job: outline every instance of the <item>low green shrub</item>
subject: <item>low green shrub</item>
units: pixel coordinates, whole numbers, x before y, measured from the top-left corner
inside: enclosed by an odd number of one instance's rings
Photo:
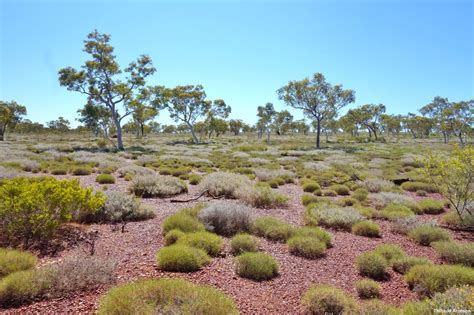
[[[406,256],[405,252],[400,248],[400,246],[393,244],[383,244],[376,246],[376,248],[372,251],[375,253],[380,255],[385,258],[387,262],[391,265],[395,260],[402,258]]]
[[[67,175],[68,172],[66,168],[53,168],[55,169],[51,169],[50,172],[53,175]]]
[[[451,239],[450,235],[447,231],[442,228],[429,225],[421,225],[416,227],[409,231],[408,236],[415,241],[421,245],[425,246],[429,246],[432,242],[441,241],[447,241]]]
[[[317,203],[318,201],[318,197],[313,195],[314,194],[303,194],[302,199],[302,204],[306,206],[312,203]]]
[[[356,257],[356,264],[359,274],[377,280],[383,279],[386,277],[388,264],[386,259],[382,255],[372,252],[363,253]]]
[[[407,191],[414,192],[418,191],[419,190],[423,190],[430,193],[434,193],[437,192],[436,188],[433,186],[427,183],[419,182],[415,182],[407,181],[409,182],[404,182],[401,186],[402,189]]]
[[[162,278],[154,279],[140,280],[115,287],[108,291],[106,295],[100,300],[98,314],[103,315],[132,314],[136,314],[151,315],[160,313],[179,314],[202,314],[225,315],[235,315],[239,314],[238,308],[233,300],[221,291],[209,286],[196,285],[188,281],[180,279]]]
[[[474,267],[474,243],[463,243],[444,241],[438,241],[431,243],[431,245],[442,259],[447,262],[453,264],[462,264],[466,266]]]
[[[336,184],[331,186],[330,185],[329,189],[334,191],[339,195],[344,195],[342,196],[349,195],[350,195],[350,191],[348,187],[344,185],[338,184]]]
[[[431,296],[438,292],[443,292],[452,287],[466,285],[474,285],[474,269],[468,267],[457,265],[419,265],[411,268],[405,276],[405,278],[410,287],[423,296]]]
[[[113,175],[109,174],[101,174],[96,177],[96,182],[100,183],[101,184],[114,184],[115,182],[115,177]]]
[[[175,195],[182,193],[187,192],[187,188],[186,184],[182,181],[173,177],[166,176],[160,175],[144,175],[146,176],[135,177],[132,181],[132,183],[130,187],[130,191],[136,195],[144,198],[159,197],[167,197]]]
[[[312,314],[348,314],[355,310],[356,306],[352,298],[339,288],[327,285],[317,285],[308,289],[303,296],[302,303],[307,313]]]
[[[423,213],[432,214],[439,214],[443,212],[444,212],[444,203],[441,201],[434,199],[427,198],[419,201],[418,204],[421,209]]]
[[[381,210],[380,215],[381,217],[386,219],[392,221],[403,218],[409,217],[414,215],[414,213],[411,209],[404,205],[400,204],[390,203],[385,207]]]
[[[369,279],[365,279],[358,281],[356,284],[356,289],[358,294],[360,298],[365,299],[380,298],[381,294],[381,287],[376,281]]]
[[[0,306],[7,308],[20,306],[31,302],[32,300],[44,295],[51,286],[51,281],[48,274],[44,270],[38,271],[34,269],[15,272],[0,280]]]
[[[92,173],[92,169],[88,166],[78,166],[74,168],[73,168],[71,172],[73,175],[78,176],[82,176],[89,175]]]
[[[328,189],[330,190],[323,190],[322,192],[322,196],[329,197],[336,197],[338,195],[336,191],[332,190]]]
[[[237,255],[239,255],[245,252],[258,252],[259,240],[253,236],[248,234],[237,234],[232,238],[230,242],[231,250],[232,254]]]
[[[398,258],[394,260],[393,261],[392,265],[394,270],[399,273],[402,274],[406,274],[413,266],[420,265],[425,265],[432,264],[432,263],[429,259],[422,257],[409,256],[405,256],[405,257]]]
[[[336,203],[341,206],[343,207],[354,206],[359,204],[359,201],[352,197],[348,196],[346,197],[340,198],[336,200]]]
[[[361,202],[366,201],[369,193],[367,189],[363,188],[359,188],[355,190],[351,196],[357,200]]]
[[[291,254],[309,259],[314,259],[319,258],[323,256],[326,249],[326,244],[315,237],[305,236],[295,236],[288,239],[287,243],[289,250]]]
[[[186,233],[201,231],[205,230],[204,225],[195,217],[189,214],[183,212],[179,212],[169,216],[164,220],[162,224],[163,230],[163,234],[167,234],[170,231],[176,229]]]
[[[158,266],[161,270],[167,271],[184,272],[189,272],[196,271],[200,269],[211,261],[210,257],[203,250],[188,246],[175,244],[170,246],[162,248],[157,254],[156,258]]]
[[[355,223],[352,227],[352,233],[357,235],[369,237],[381,237],[381,229],[377,223],[369,221],[360,221],[362,222]]]
[[[166,233],[164,240],[165,246],[167,246],[175,244],[178,240],[180,238],[184,236],[186,234],[180,230],[176,229],[173,229]]]
[[[212,256],[217,256],[221,251],[223,247],[224,243],[221,237],[213,233],[205,231],[199,231],[201,232],[186,233],[175,242],[180,245],[184,245],[201,249],[205,251],[208,254]]]
[[[319,239],[319,240],[325,244],[327,248],[331,247],[331,234],[319,227],[311,227],[307,226],[309,227],[303,227],[295,228],[292,234],[293,236],[298,237],[311,237]]]
[[[256,253],[246,252],[241,255],[236,257],[236,273],[242,277],[259,281],[266,280],[273,278],[278,275],[279,266],[276,260],[271,256],[267,254],[258,252]]]
[[[295,228],[286,222],[276,218],[272,217],[262,217],[256,219],[253,224],[252,230],[255,235],[263,237],[275,241],[285,241],[292,236]]]
[[[320,185],[316,182],[312,180],[303,180],[301,184],[302,187],[304,192],[306,192],[313,193],[321,190],[321,189]]]
[[[32,254],[28,252],[16,250],[0,248],[0,278],[4,277],[10,274],[18,271],[22,271],[34,268],[37,262],[37,258]]]
[[[191,174],[189,177],[189,184],[192,185],[198,185],[202,179],[203,178],[199,175],[195,174]]]

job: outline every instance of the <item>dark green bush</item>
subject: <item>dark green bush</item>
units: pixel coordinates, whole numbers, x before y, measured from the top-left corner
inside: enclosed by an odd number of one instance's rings
[[[195,185],[199,184],[202,178],[200,175],[195,174],[191,174],[189,177],[189,184],[194,185]]]
[[[258,236],[264,237],[276,241],[286,241],[293,234],[294,228],[289,224],[284,221],[278,219],[273,217],[262,217],[255,220],[252,229],[254,233]]]
[[[88,166],[78,166],[74,168],[73,168],[71,172],[73,175],[80,176],[90,175],[92,173],[92,169]]]
[[[348,187],[344,185],[338,184],[336,184],[331,186],[330,185],[329,189],[334,191],[339,195],[349,195],[350,193],[350,191]]]
[[[356,264],[359,274],[377,280],[383,279],[386,277],[388,264],[386,259],[383,256],[373,252],[368,252],[364,253],[356,257]]]
[[[251,235],[247,234],[237,234],[230,240],[231,252],[235,255],[239,255],[245,252],[257,252],[258,250],[259,243],[258,239]]]
[[[115,182],[115,177],[113,175],[109,174],[101,174],[96,177],[96,182],[100,183],[101,184],[114,184]]]
[[[267,254],[258,252],[256,253],[246,252],[241,255],[236,257],[236,272],[239,276],[259,281],[266,280],[273,278],[278,275],[279,266],[276,260],[271,256]]]
[[[304,180],[302,183],[302,187],[304,192],[308,192],[313,193],[321,190],[321,189],[320,185],[316,182],[311,180]]]
[[[303,296],[302,303],[307,313],[312,314],[348,314],[355,310],[355,303],[352,298],[340,289],[332,286],[324,285],[317,285],[319,286],[314,286],[308,289]]]
[[[405,276],[407,282],[411,288],[416,290],[421,296],[431,296],[435,293],[439,292],[443,292],[452,287],[466,285],[474,285],[474,269],[458,265],[418,265],[411,268]]]
[[[188,246],[175,244],[170,246],[162,248],[157,254],[156,258],[157,262],[159,268],[165,271],[188,272],[196,271],[200,269],[211,261],[210,257],[206,253],[206,252],[200,249]]]
[[[26,270],[34,268],[37,262],[37,258],[32,254],[28,252],[16,250],[0,248],[0,278],[8,275],[14,272]]]
[[[55,168],[50,171],[50,173],[53,175],[67,175],[67,169],[65,168]]]
[[[149,315],[165,313],[168,314],[202,314],[225,315],[235,315],[239,314],[238,308],[232,299],[219,290],[209,286],[196,285],[185,280],[179,279],[162,278],[156,279],[140,280],[118,286],[109,290],[107,294],[101,299],[98,314],[103,315],[136,314]]]
[[[305,236],[295,236],[288,239],[287,243],[289,250],[291,254],[309,259],[315,259],[323,256],[326,249],[326,244],[315,237]]]
[[[374,222],[368,221],[360,221],[362,222],[355,223],[352,227],[352,233],[356,234],[357,235],[369,237],[381,237],[381,230],[378,224]]]
[[[421,245],[425,246],[429,246],[432,242],[441,241],[446,241],[450,240],[450,236],[448,232],[442,228],[430,226],[431,225],[421,225],[416,227],[409,231],[408,236],[415,241]]]
[[[356,284],[356,289],[358,294],[362,299],[366,299],[379,298],[381,295],[381,287],[376,281],[369,279],[365,279],[358,281]]]

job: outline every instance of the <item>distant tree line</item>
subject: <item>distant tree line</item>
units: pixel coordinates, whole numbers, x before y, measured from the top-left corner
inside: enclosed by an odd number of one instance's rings
[[[380,141],[382,135],[396,137],[406,133],[417,139],[426,138],[434,134],[441,135],[445,144],[454,136],[463,146],[467,137],[474,134],[474,101],[449,102],[447,98],[435,97],[432,102],[419,109],[420,114],[394,115],[387,114],[385,104],[366,104],[347,111],[344,115],[340,115],[343,108],[355,102],[355,91],[343,88],[341,84],[332,85],[321,73],[316,73],[310,78],[290,82],[276,91],[279,98],[288,106],[302,111],[305,119],[296,121],[288,110],[277,111],[271,102],[257,107],[257,123],[252,126],[239,119],[228,119],[232,108],[222,99],[209,100],[202,85],[177,86],[172,88],[147,85],[146,79],[156,72],[150,56],[142,55],[123,69],[117,63],[113,48],[110,44],[110,36],[94,31],[88,35],[84,43],[84,50],[90,57],[79,70],[69,67],[59,70],[59,84],[72,91],[87,95],[87,103],[77,111],[81,128],[110,140],[119,151],[124,149],[122,136],[124,132],[141,137],[148,133],[191,133],[193,143],[201,143],[205,138],[218,137],[228,132],[236,136],[242,133],[256,132],[259,139],[265,137],[268,143],[272,135],[301,134],[306,136],[312,127],[316,135],[316,148],[321,147],[321,135],[325,135],[328,142],[329,135],[343,133],[359,138],[368,133],[368,141]],[[6,129],[25,133],[42,131],[67,132],[70,128],[70,123],[66,118],[60,117],[43,125],[23,118],[26,114],[26,107],[13,101],[7,102],[0,101],[0,141],[4,141]],[[155,121],[161,110],[167,110],[177,125],[163,125]]]

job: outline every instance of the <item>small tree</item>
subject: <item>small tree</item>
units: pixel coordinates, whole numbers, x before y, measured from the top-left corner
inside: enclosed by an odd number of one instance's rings
[[[84,42],[84,51],[93,57],[85,63],[80,71],[70,67],[64,68],[59,71],[59,81],[61,86],[65,86],[68,90],[78,92],[87,95],[88,102],[96,106],[103,106],[108,109],[117,134],[117,150],[124,150],[122,135],[122,122],[124,118],[134,113],[136,109],[132,106],[135,102],[138,96],[145,88],[146,83],[145,79],[156,71],[152,64],[152,60],[148,56],[144,55],[140,56],[135,62],[131,62],[123,72],[120,67],[113,52],[114,48],[109,44],[110,40],[110,35],[98,33],[97,30],[89,34]],[[124,112],[118,113],[121,105],[123,108]],[[124,72],[129,74],[125,77],[120,76]]]
[[[259,128],[259,135],[261,135],[264,130],[267,134],[267,138],[266,142],[269,143],[270,141],[271,125],[274,115],[275,117],[276,112],[272,103],[266,103],[265,106],[259,106],[257,109],[257,115],[259,119],[257,123],[257,127]]]
[[[355,124],[358,124],[368,129],[369,135],[369,139],[371,139],[373,134],[377,142],[378,139],[378,135],[377,133],[379,129],[380,125],[380,118],[382,114],[386,112],[386,107],[382,104],[375,105],[373,104],[367,104],[354,109],[349,110],[346,115],[352,119]]]
[[[14,129],[16,125],[20,122],[22,118],[27,112],[26,107],[18,104],[14,101],[6,102],[0,101],[0,141],[4,141],[5,131],[6,133],[7,128]]]
[[[111,123],[111,118],[110,111],[106,107],[98,105],[88,102],[83,108],[77,111],[80,116],[77,120],[83,124],[87,128],[93,131],[96,137],[98,136],[100,131],[102,130],[104,137],[108,139],[108,130]]]
[[[344,90],[341,85],[332,85],[326,81],[325,77],[320,73],[316,73],[311,80],[307,78],[300,81],[291,81],[285,86],[277,90],[280,99],[290,106],[294,108],[303,110],[304,114],[311,119],[316,121],[316,147],[320,149],[320,137],[322,122],[330,117],[336,117],[340,109],[355,101],[355,92],[352,90]]]
[[[155,87],[154,90],[155,97],[153,103],[162,109],[166,109],[170,113],[170,117],[176,121],[174,122],[182,122],[192,134],[193,142],[196,144],[200,142],[197,136],[194,127],[197,119],[201,117],[210,115],[215,116],[228,115],[230,112],[230,107],[226,105],[223,100],[216,100],[213,102],[206,99],[206,94],[202,85],[188,85],[184,86],[178,86],[174,88]]]
[[[276,135],[284,135],[291,129],[294,117],[293,116],[289,111],[285,110],[278,112],[276,112],[274,117],[273,124],[275,131]]]
[[[456,147],[453,151],[452,156],[447,159],[437,155],[431,155],[423,161],[425,165],[424,172],[431,182],[450,203],[461,218],[466,212],[471,215],[474,214],[474,147],[468,147],[461,149]]]
[[[239,119],[238,120],[232,119],[229,122],[229,128],[232,133],[236,136],[238,136],[240,133],[244,125],[243,121]]]
[[[58,119],[50,121],[47,124],[48,128],[49,128],[55,131],[61,132],[65,132],[69,130],[70,128],[70,122],[66,119],[63,117],[59,117]]]

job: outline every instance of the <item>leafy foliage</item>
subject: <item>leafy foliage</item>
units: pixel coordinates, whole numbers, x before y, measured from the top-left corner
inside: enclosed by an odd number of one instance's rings
[[[94,194],[92,188],[82,188],[77,180],[59,180],[49,177],[43,178],[16,178],[5,182],[0,187],[0,227],[3,237],[14,244],[20,242],[27,247],[31,241],[46,240],[51,237],[61,224],[71,221],[88,221],[93,220],[98,211],[104,206],[105,196],[98,192]]]

